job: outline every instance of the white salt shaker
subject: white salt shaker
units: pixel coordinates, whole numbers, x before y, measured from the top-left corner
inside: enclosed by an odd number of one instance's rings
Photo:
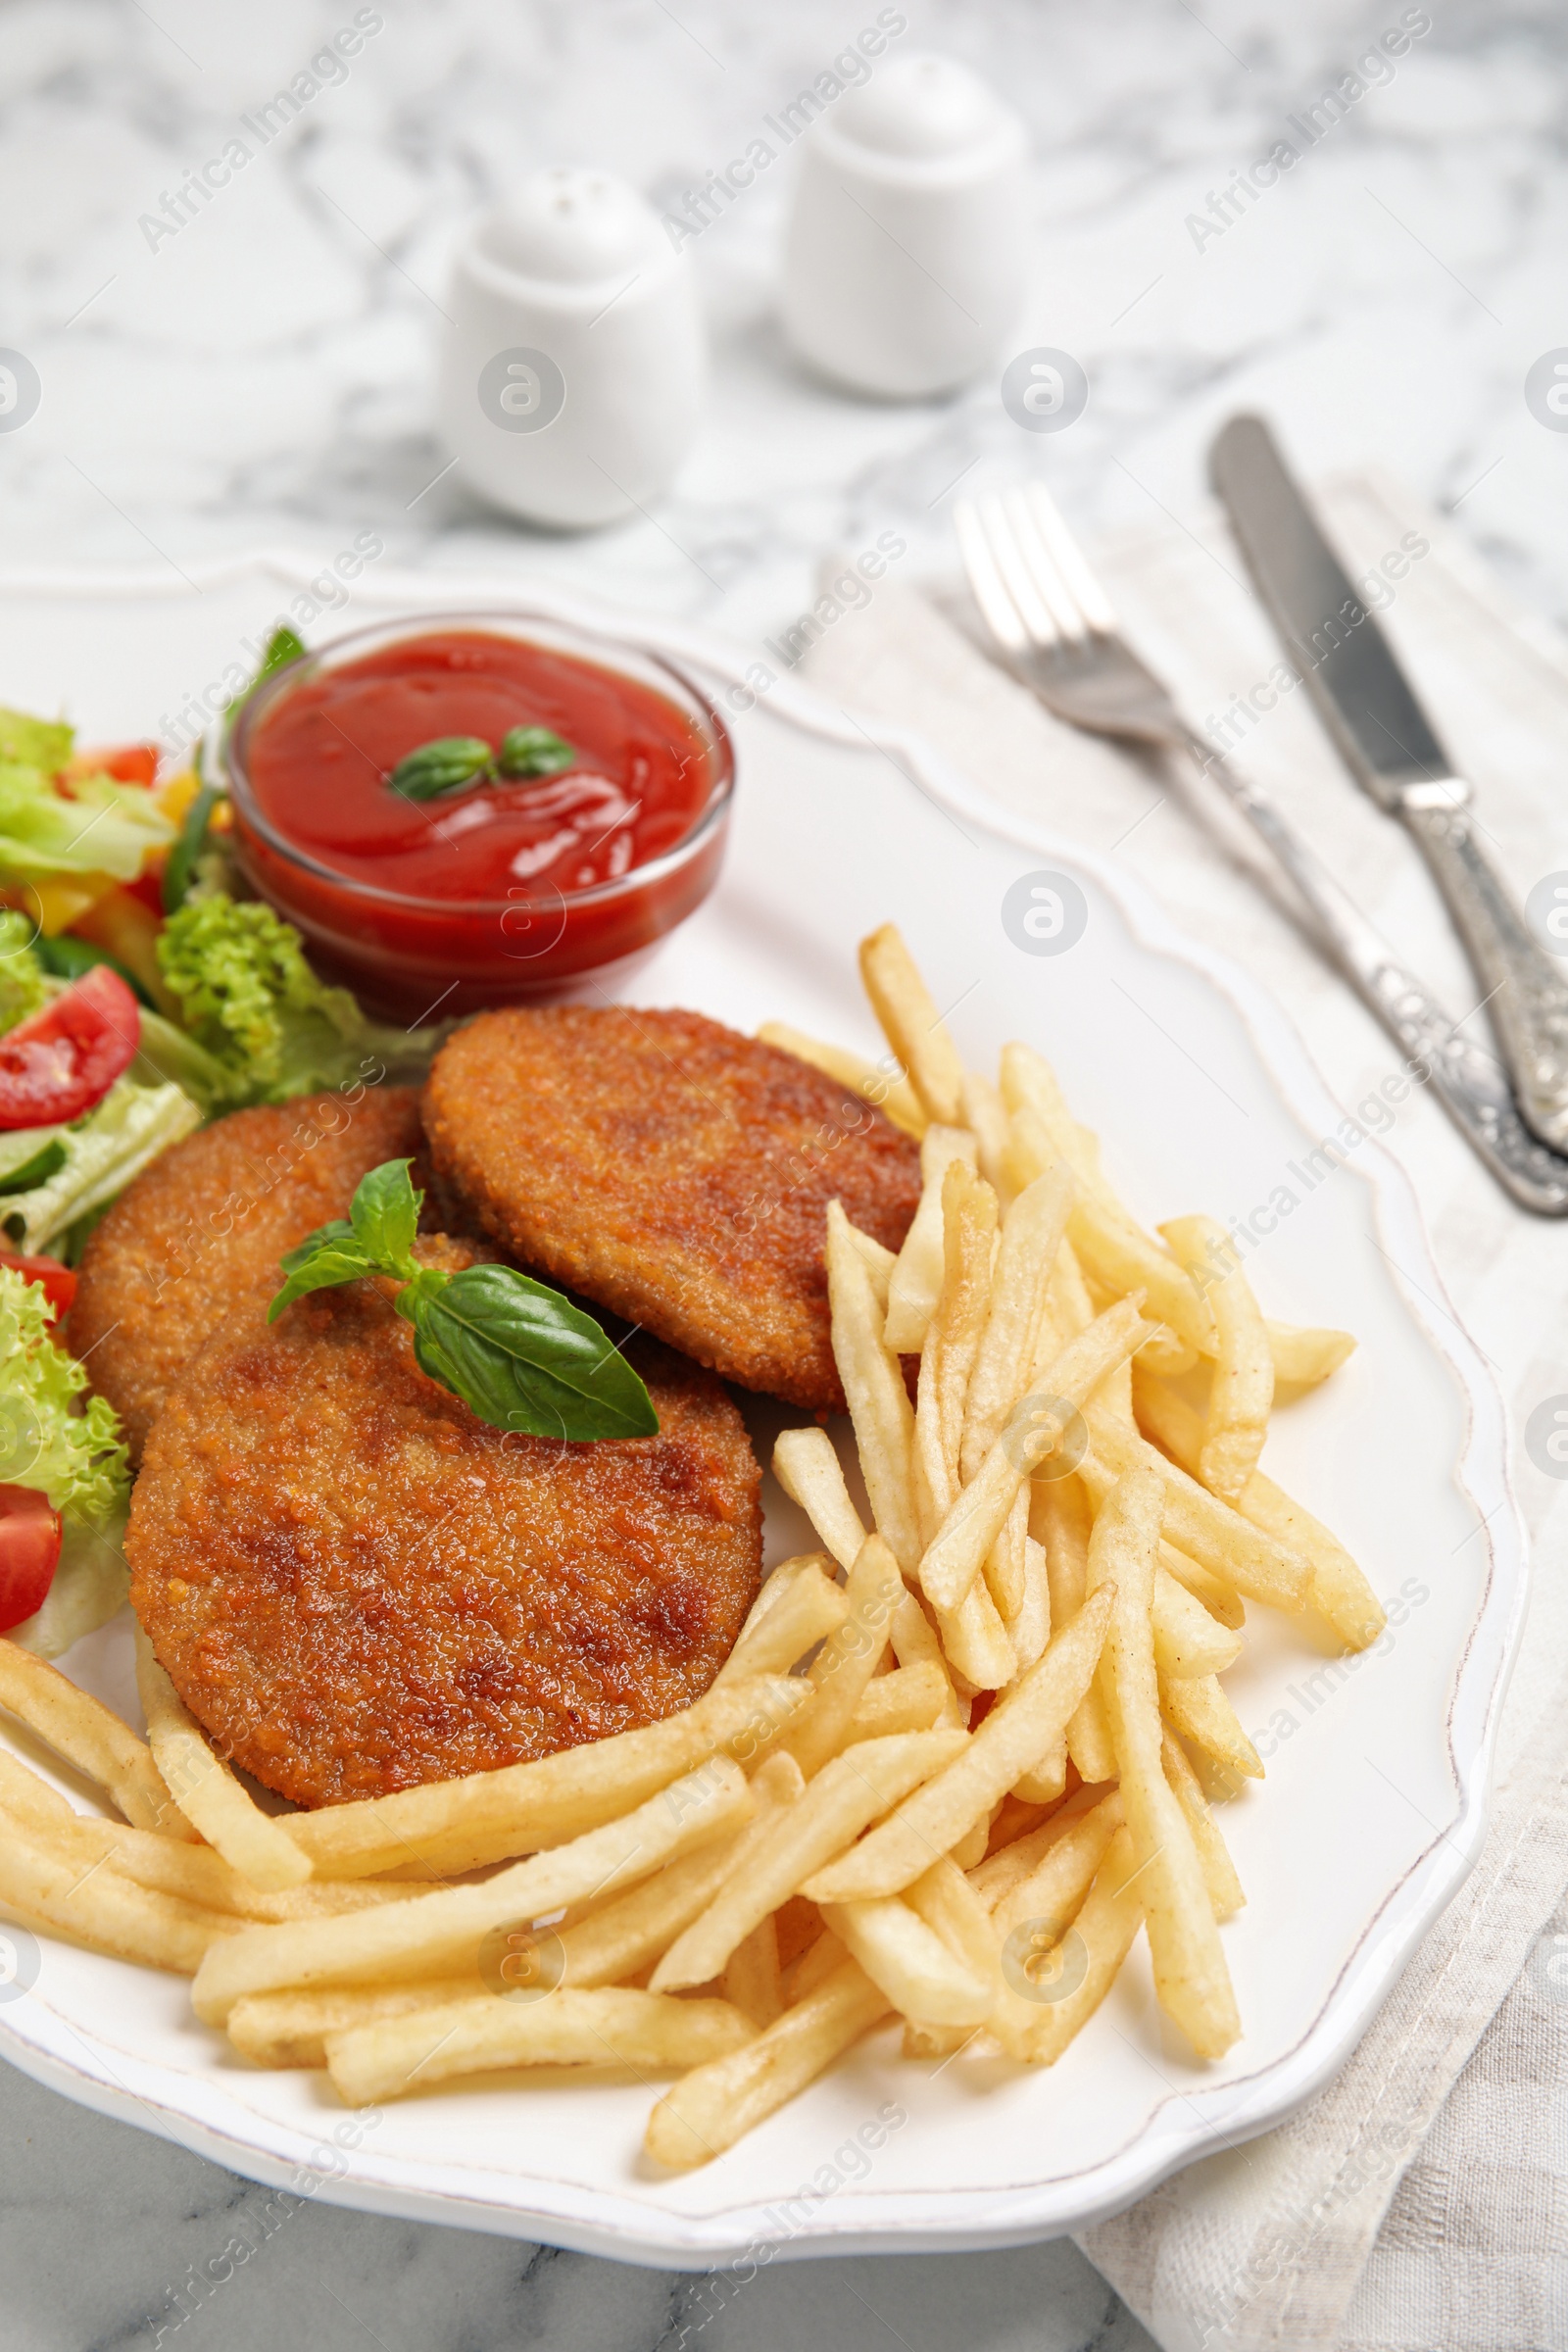
[[[627,183],[598,171],[545,169],[476,223],[456,258],[451,278],[440,394],[442,433],[470,486],[496,505],[530,521],[565,528],[590,527],[622,518],[662,493],[672,479],[696,428],[706,378],[706,339],[689,263],[671,247],[658,216]]]
[[[963,64],[924,53],[893,62],[815,121],[806,139],[787,241],[783,316],[786,332],[801,355],[822,373],[858,391],[895,399],[928,396],[956,389],[993,360],[1022,305],[1026,260],[1025,128],[1019,117]]]

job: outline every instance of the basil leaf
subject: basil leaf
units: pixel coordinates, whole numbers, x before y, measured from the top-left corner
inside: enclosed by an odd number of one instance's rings
[[[503,739],[495,763],[500,776],[510,779],[549,776],[572,766],[577,757],[574,747],[554,731],[544,726],[520,727],[511,728]]]
[[[66,1164],[67,1148],[59,1137],[54,1137],[24,1162],[10,1170],[0,1180],[0,1196],[16,1195],[27,1192],[51,1178]]]
[[[368,1173],[357,1188],[351,1206],[351,1229],[362,1250],[381,1271],[409,1278],[416,1273],[412,1254],[423,1195],[415,1191],[409,1173],[413,1161],[407,1158],[385,1162]]]
[[[270,1305],[269,1322],[273,1322],[294,1299],[319,1288],[332,1287],[372,1273],[378,1270],[364,1250],[352,1224],[340,1218],[319,1229],[279,1260],[285,1279]]]
[[[415,1327],[415,1352],[421,1369],[462,1397],[479,1418],[498,1428],[577,1443],[657,1435],[659,1420],[644,1384],[598,1324],[555,1292],[510,1267],[483,1263],[457,1272],[436,1296],[399,1297]]]
[[[491,760],[491,746],[477,737],[454,736],[436,739],[411,752],[395,765],[387,779],[391,789],[410,801],[424,802],[460,788],[488,773]]]
[[[304,657],[306,649],[302,641],[287,624],[278,626],[270,642],[260,667],[247,692],[251,692],[278,669],[290,662]]]

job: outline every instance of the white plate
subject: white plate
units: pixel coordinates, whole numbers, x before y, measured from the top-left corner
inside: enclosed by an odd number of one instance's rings
[[[1278,2123],[1332,2076],[1478,1852],[1489,1749],[1523,1602],[1524,1557],[1505,1483],[1501,1406],[1475,1349],[1450,1317],[1405,1177],[1374,1142],[1359,1144],[1341,1171],[1308,1186],[1303,1155],[1343,1118],[1284,1016],[1247,977],[1176,931],[1128,877],[1063,841],[1019,830],[918,746],[849,720],[785,683],[737,723],[741,781],[727,864],[715,896],[628,984],[632,1001],[695,1006],[747,1030],[770,1015],[875,1052],[855,972],[855,942],[889,915],[904,927],[968,1057],[986,1067],[1008,1037],[1032,1038],[1051,1055],[1137,1210],[1152,1219],[1202,1205],[1227,1218],[1273,1200],[1279,1226],[1250,1261],[1269,1311],[1354,1329],[1362,1346],[1334,1383],[1280,1414],[1267,1466],[1346,1539],[1401,1620],[1365,1660],[1331,1664],[1261,1610],[1228,1690],[1268,1759],[1268,1777],[1223,1815],[1250,1902],[1225,1932],[1246,2034],[1220,2065],[1194,2064],[1155,2012],[1141,1946],[1104,2007],[1061,2063],[1040,2075],[994,2063],[904,2064],[888,2029],[735,2149],[690,2177],[657,2178],[638,2155],[651,2091],[635,2082],[547,2082],[396,2101],[342,2148],[344,2117],[320,2076],[252,2072],[191,2018],[182,1982],[51,1942],[30,1991],[0,2006],[0,2049],[60,2090],[271,2183],[297,2177],[331,2200],[670,2266],[700,2266],[761,2240],[787,2254],[1000,2245],[1072,2230],[1124,2205],[1179,2165]],[[100,576],[0,581],[0,702],[70,712],[90,738],[140,733],[224,667],[300,587],[304,567],[270,557],[205,573],[198,584]],[[1077,877],[1090,919],[1071,953],[1036,957],[1013,947],[1000,913],[1009,884],[1042,867]],[[376,568],[357,588],[352,613],[307,633],[432,608],[517,601],[514,584]],[[630,623],[551,592],[531,606],[629,629],[646,644],[733,680],[744,659],[679,630]],[[73,1670],[124,1698],[128,1638],[120,1625],[80,1646]],[[798,1540],[775,1491],[770,1557]]]

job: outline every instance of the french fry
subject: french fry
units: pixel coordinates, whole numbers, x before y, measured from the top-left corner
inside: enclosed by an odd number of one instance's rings
[[[1336,1330],[1294,1326],[1271,1320],[1266,1324],[1277,1384],[1305,1387],[1317,1385],[1332,1375],[1355,1349],[1356,1342],[1350,1334]]]
[[[782,1988],[786,2008],[793,2007],[843,1965],[847,1955],[837,1936],[824,1930],[798,1957],[794,1964],[783,1974]]]
[[[1094,1594],[1027,1674],[998,1701],[961,1752],[858,1845],[807,1880],[801,1890],[819,1903],[851,1901],[900,1892],[978,1823],[1060,1734],[1095,1671],[1111,1612],[1104,1592]]]
[[[928,1124],[927,1115],[906,1077],[890,1074],[853,1051],[817,1040],[783,1022],[766,1022],[756,1032],[759,1039],[828,1074],[853,1093],[881,1109],[894,1124],[912,1136],[920,1137]]]
[[[1026,1548],[1028,1544],[1029,1481],[1020,1479],[1017,1494],[999,1533],[982,1561],[981,1571],[988,1591],[1004,1625],[1010,1626],[1022,1609],[1027,1588]]]
[[[775,1915],[768,1915],[754,1928],[729,1956],[720,1983],[720,1993],[760,2032],[774,2022],[783,2009]]]
[[[748,1820],[756,1807],[742,1771],[728,1757],[712,1756],[695,1772],[660,1789],[637,1809],[567,1843],[521,1860],[483,1884],[457,1886],[344,1917],[248,1929],[210,1955],[192,1991],[197,2013],[206,2023],[222,2024],[235,2000],[251,1993],[326,1984],[401,1981],[413,1976],[458,1970],[466,1965],[489,1930],[539,1917],[646,1878],[661,1865]]]
[[[977,1166],[976,1138],[960,1126],[928,1126],[921,1143],[922,1191],[920,1200],[889,1280],[885,1341],[888,1347],[901,1353],[920,1353],[942,1287],[944,1274],[943,1191],[947,1167],[956,1159],[962,1159],[973,1171]]]
[[[1082,1605],[1087,1588],[1087,1560],[1092,1519],[1085,1489],[1076,1477],[1032,1482],[1031,1524],[1038,1532],[1046,1549],[1053,1625],[1066,1623]],[[1065,1737],[1068,1755],[1084,1781],[1094,1786],[1115,1778],[1115,1756],[1103,1708],[1097,1686],[1092,1682],[1067,1725]]]
[[[1163,1482],[1162,1527],[1171,1543],[1248,1596],[1295,1614],[1304,1607],[1312,1572],[1306,1559],[1263,1532],[1167,1459],[1137,1433],[1100,1411],[1093,1397],[1085,1410],[1095,1457],[1102,1469],[1117,1479],[1136,1468],[1152,1468]]]
[[[995,1194],[959,1159],[950,1163],[943,1184],[944,1275],[942,1288],[922,1356],[918,1394],[916,1470],[922,1529],[932,1517],[939,1517],[958,1488],[965,1402],[989,1309],[993,1259],[997,1245],[997,1205]]]
[[[1025,1111],[1037,1124],[1043,1154],[1030,1173],[1037,1174],[1057,1160],[1070,1169],[1078,1189],[1102,1195],[1107,1191],[1088,1138],[1072,1117],[1051,1064],[1033,1048],[1013,1042],[1002,1049],[1000,1090],[1004,1104],[1014,1124],[1012,1141],[1016,1139],[1016,1115]]]
[[[1067,1756],[1065,1736],[1061,1735],[1033,1766],[1018,1776],[1012,1792],[1026,1802],[1054,1803],[1063,1795],[1066,1784]]]
[[[326,2037],[327,2070],[340,2096],[348,2106],[366,2106],[469,2073],[561,2064],[627,2067],[641,2073],[690,2068],[746,2046],[755,2031],[740,2011],[723,1999],[678,2000],[629,1988],[561,1989],[531,2002],[459,2000],[445,2009],[426,2009],[375,2021]]]
[[[906,1069],[928,1118],[953,1127],[961,1123],[963,1065],[952,1038],[896,925],[886,923],[860,943],[859,961],[862,983],[890,1046]]]
[[[1151,1623],[1154,1567],[1163,1493],[1156,1473],[1139,1468],[1120,1480],[1097,1518],[1088,1563],[1091,1592],[1112,1590],[1117,1594],[1100,1672],[1120,1768],[1120,1792],[1138,1865],[1157,1998],[1201,2057],[1220,2057],[1240,2034],[1240,2019],[1202,1871],[1184,1812],[1165,1777],[1161,1761],[1162,1733]]]
[[[1017,1672],[1026,1671],[1042,1653],[1050,1638],[1053,1618],[1046,1548],[1026,1532],[1023,1543],[1023,1590],[1019,1608],[1006,1627],[1014,1647]]]
[[[729,2057],[714,2060],[688,2075],[654,2107],[643,2144],[650,2157],[672,2170],[690,2169],[716,2156],[798,2093],[887,2013],[888,2001],[856,1961],[846,1958],[829,1976],[790,2008],[762,2034]]]
[[[256,2066],[274,2069],[325,2067],[327,2037],[385,2019],[447,2006],[463,2000],[490,2002],[497,1997],[475,1973],[470,1977],[434,1979],[405,1985],[348,1986],[307,1991],[292,1990],[249,1996],[235,2004],[228,2017],[226,2031],[233,2047]]]
[[[1203,1607],[1210,1617],[1230,1631],[1239,1631],[1245,1623],[1245,1609],[1235,1586],[1212,1569],[1201,1565],[1162,1537],[1159,1553],[1160,1567]],[[1119,1475],[1090,1453],[1079,1465],[1078,1480],[1097,1510]]]
[[[906,1572],[912,1570],[920,1550],[911,1481],[913,1418],[899,1357],[883,1344],[881,1315],[868,1277],[850,1238],[849,1221],[838,1201],[832,1201],[826,1215],[826,1248],[833,1351],[855,1430],[860,1464],[875,1523]]]
[[[1164,1729],[1161,1749],[1163,1774],[1183,1811],[1199,1856],[1215,1921],[1220,1923],[1246,1904],[1246,1896],[1227,1847],[1186,1752],[1168,1729]]]
[[[1054,1823],[1016,1842],[1024,1850],[1005,1875],[993,1878],[997,1898],[987,1905],[995,1938],[1000,1947],[1014,1929],[1027,1922],[1044,1922],[1057,1940],[1078,1911],[1114,1835],[1124,1825],[1124,1808],[1119,1790],[1112,1790],[1088,1809],[1062,1822],[1054,1838],[1045,1838],[1045,1829],[1058,1826]],[[978,1883],[979,1873],[974,1874],[976,1899],[987,1904],[987,1893]],[[988,1870],[1003,1857],[995,1856],[980,1868]]]
[[[257,1888],[212,1849],[131,1828],[121,1822],[78,1814],[54,1789],[17,1760],[0,1749],[0,1810],[39,1843],[89,1870],[105,1863],[115,1874],[156,1893],[167,1893],[199,1908],[263,1921],[312,1917],[405,1897],[411,1889],[376,1884],[309,1885],[270,1894]]]
[[[814,1694],[809,1705],[795,1719],[785,1737],[785,1744],[808,1779],[821,1768],[847,1740],[851,1722],[889,1640],[891,1621],[906,1592],[903,1578],[891,1548],[879,1535],[867,1539],[849,1576],[843,1594],[847,1611],[844,1621],[825,1639],[808,1674]]]
[[[923,1660],[873,1680],[859,1697],[846,1734],[846,1745],[865,1739],[932,1729],[944,1720],[952,1701],[954,1722],[957,1720],[951,1682],[936,1661]]]
[[[446,1875],[565,1842],[625,1813],[717,1753],[732,1752],[748,1763],[781,1733],[810,1693],[798,1678],[760,1674],[718,1683],[694,1705],[661,1722],[522,1764],[290,1817],[291,1834],[310,1856],[319,1877],[367,1878],[415,1861],[432,1865]]]
[[[1234,1663],[1242,1648],[1240,1635],[1219,1624],[1157,1559],[1153,1577],[1152,1633],[1156,1665],[1162,1675],[1173,1680],[1223,1672]]]
[[[1263,1765],[1214,1676],[1199,1676],[1160,1683],[1160,1704],[1168,1721],[1185,1739],[1195,1743],[1238,1785],[1243,1778],[1264,1778]]]
[[[1049,2065],[1058,2058],[1102,2004],[1117,1975],[1143,1921],[1145,1878],[1135,1858],[1130,1832],[1122,1827],[1112,1838],[1085,1901],[1067,1933],[1076,1937],[1084,1973],[1073,1990],[1053,2004],[1045,2005],[1026,2053],[1034,2064]]]
[[[850,1609],[844,1593],[828,1572],[834,1564],[826,1553],[780,1564],[766,1580],[754,1610],[714,1682],[730,1683],[759,1675],[785,1674],[819,1641],[835,1637],[844,1625]],[[768,1587],[778,1586],[777,1597],[767,1606]]]
[[[988,1907],[963,1871],[949,1857],[943,1857],[906,1889],[902,1898],[970,1972],[995,1990],[1000,1982],[998,1941]]]
[[[148,1748],[114,1712],[74,1685],[56,1668],[11,1642],[0,1638],[0,1707],[13,1714],[67,1762],[106,1790],[129,1824],[192,1842],[197,1836],[173,1803]]]
[[[906,1592],[895,1612],[891,1627],[892,1647],[902,1669],[933,1665],[941,1672],[947,1692],[938,1721],[945,1727],[965,1727],[967,1715],[961,1710],[936,1630],[932,1626],[915,1594]]]
[[[942,1644],[951,1669],[972,1691],[1002,1690],[1016,1680],[1017,1658],[1010,1637],[982,1579],[977,1579],[956,1610],[936,1610]]]
[[[879,1314],[886,1316],[889,1287],[896,1260],[895,1253],[862,1229],[851,1225],[850,1233],[853,1244],[864,1266],[870,1281],[873,1296]]]
[[[708,1908],[663,1955],[649,1982],[655,1991],[674,1991],[713,1980],[742,1938],[867,1826],[970,1744],[962,1732],[938,1731],[880,1741],[863,1741],[826,1765],[793,1806],[748,1853],[747,1868],[734,1870]]]
[[[262,1890],[276,1892],[301,1885],[312,1877],[312,1861],[293,1839],[285,1823],[264,1813],[210,1745],[205,1734],[183,1704],[139,1626],[136,1635],[137,1683],[149,1733],[149,1743],[161,1777],[188,1821],[236,1872]]]
[[[1367,1647],[1384,1630],[1387,1616],[1358,1565],[1331,1532],[1260,1471],[1255,1470],[1238,1496],[1236,1507],[1246,1519],[1309,1561],[1308,1604],[1317,1609],[1352,1651]],[[1162,1382],[1151,1378],[1135,1367],[1135,1407],[1142,1427],[1189,1475],[1196,1475],[1203,1427],[1197,1413]]]
[[[966,1068],[961,1089],[962,1123],[974,1136],[978,1151],[978,1171],[996,1192],[1004,1210],[1009,1205],[1018,1188],[1011,1183],[1006,1161],[1009,1137],[1007,1112],[996,1086],[984,1076]]]
[[[1035,1394],[1016,1409],[1004,1435],[991,1446],[978,1472],[961,1490],[919,1561],[916,1572],[922,1589],[938,1609],[956,1609],[970,1589],[1024,1482],[1057,1448],[1075,1417],[1106,1373],[1136,1349],[1147,1327],[1134,1300],[1128,1299],[1109,1310],[1062,1350],[1047,1370]],[[1128,1442],[1142,1445],[1135,1432]]]
[[[1028,1388],[1039,1348],[1050,1284],[1072,1200],[1073,1184],[1067,1171],[1058,1167],[1036,1179],[1015,1199],[1002,1226],[987,1315],[966,1392],[959,1470],[964,1481],[974,1478]]]
[[[1205,1486],[1228,1501],[1236,1502],[1255,1469],[1265,1441],[1274,1393],[1274,1365],[1267,1332],[1234,1238],[1211,1217],[1193,1215],[1162,1223],[1161,1234],[1205,1297],[1215,1323],[1216,1347],[1207,1412],[1201,1440],[1199,1474]]]
[[[60,1929],[91,1948],[126,1960],[179,1974],[194,1975],[208,1953],[237,1931],[235,1919],[134,1886],[110,1869],[81,1868],[79,1858],[50,1848],[12,1817],[0,1821],[0,1903],[33,1921]]]
[[[782,1432],[776,1441],[771,1465],[775,1477],[787,1495],[806,1513],[818,1537],[842,1568],[849,1570],[868,1536],[850,1496],[838,1453],[826,1431],[815,1425]]]
[[[1213,1570],[1202,1566],[1162,1537],[1159,1552],[1160,1567],[1201,1605],[1207,1614],[1229,1631],[1240,1632],[1245,1624],[1245,1606],[1234,1585]],[[1115,1481],[1109,1472],[1102,1472],[1098,1483],[1091,1474],[1092,1489],[1102,1482],[1103,1492]]]
[[[824,1906],[823,1919],[873,1983],[879,1985],[895,2009],[914,2023],[976,2027],[986,2022],[995,1994],[989,1975],[980,1976],[963,1963],[906,1902],[895,1896]]]

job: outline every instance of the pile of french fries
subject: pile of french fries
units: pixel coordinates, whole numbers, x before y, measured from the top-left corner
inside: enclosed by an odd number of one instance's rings
[[[81,1815],[28,1765],[0,1750],[0,1905],[27,1925],[134,1961],[192,1974],[195,2013],[257,2066],[324,2068],[344,2101],[362,2106],[463,2078],[562,2064],[676,2077],[649,2118],[646,2152],[666,2168],[699,2166],[734,2143],[892,2014],[907,2056],[947,2059],[967,2046],[1038,2066],[1058,2058],[1104,1997],[1142,1928],[1159,2002],[1200,2058],[1220,2057],[1242,2031],[1218,1926],[1245,1898],[1210,1805],[1263,1771],[1217,1679],[1240,1655],[1246,1601],[1318,1615],[1349,1649],[1376,1639],[1384,1614],[1349,1554],[1257,1468],[1277,1385],[1319,1382],[1350,1352],[1347,1336],[1266,1322],[1225,1229],[1197,1216],[1146,1233],[1117,1199],[1039,1054],[1008,1046],[996,1085],[966,1069],[896,930],[863,943],[861,968],[899,1075],[784,1029],[762,1032],[887,1111],[920,1141],[923,1198],[897,1256],[830,1208],[826,1244],[834,1350],[850,1409],[868,1528],[825,1429],[786,1431],[772,1466],[823,1547],[774,1569],[712,1689],[674,1718],[538,1761],[312,1813],[265,1813],[192,1720],[143,1641],[137,1661],[147,1741],[51,1667],[0,1641],[0,1706],[102,1790],[123,1819]]]

